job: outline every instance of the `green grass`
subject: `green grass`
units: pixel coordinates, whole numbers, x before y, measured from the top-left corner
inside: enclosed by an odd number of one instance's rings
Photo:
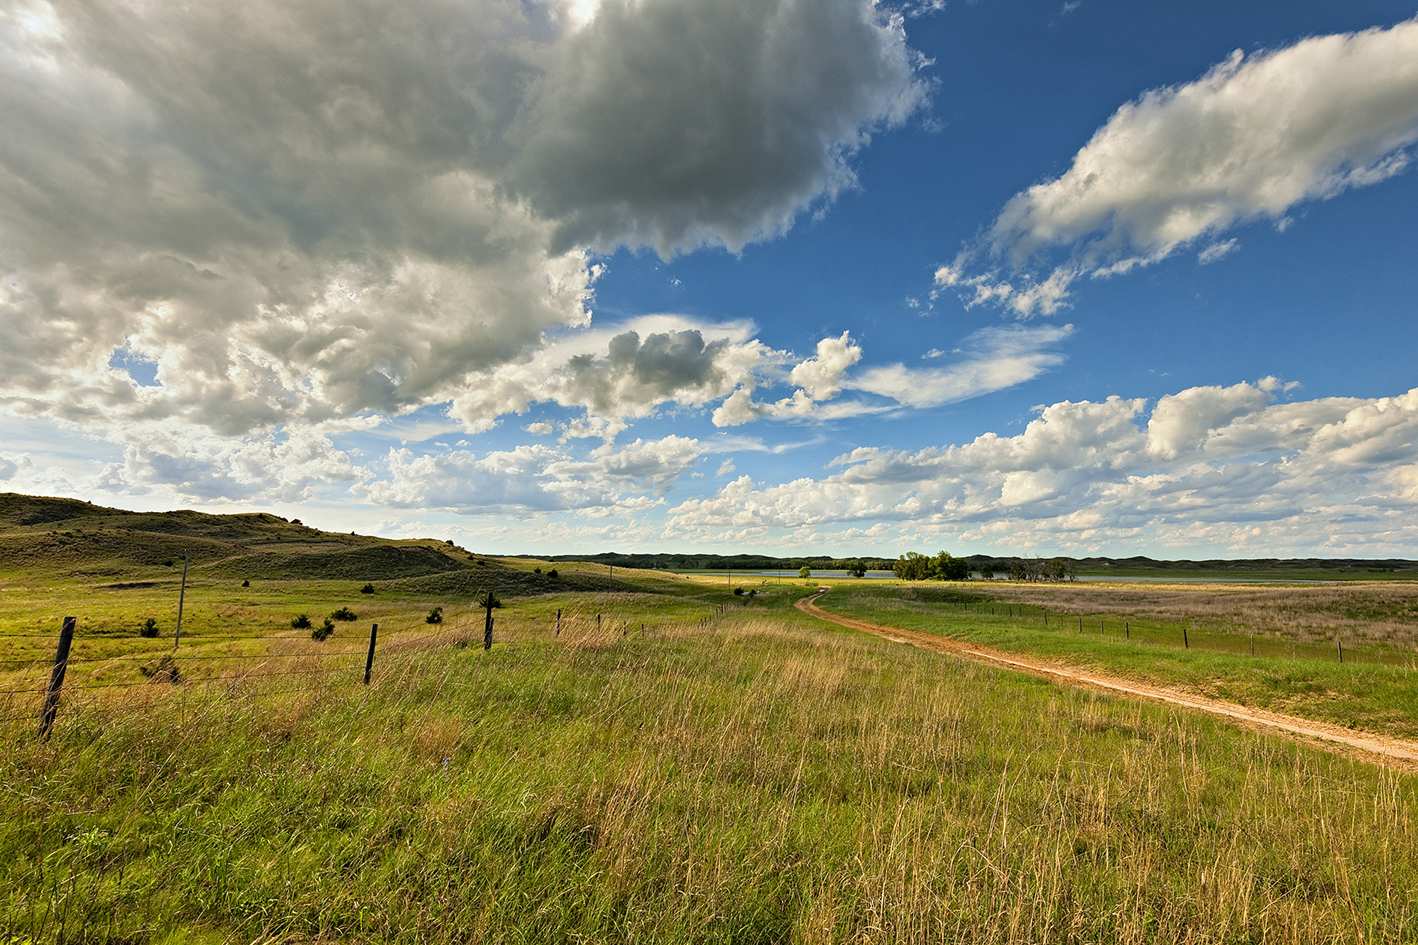
[[[1152,619],[1051,613],[1047,629],[1039,606],[1000,603],[973,589],[857,587],[838,587],[817,602],[831,612],[886,625],[930,632],[1013,651],[1047,657],[1133,679],[1186,689],[1213,697],[1384,734],[1418,738],[1418,667],[1412,653],[1389,648],[1345,648],[1345,664],[1338,663],[1337,650],[1329,645],[1257,638],[1253,657],[1249,637],[1209,627],[1187,627],[1188,649],[1183,640],[1184,623]]]
[[[38,692],[0,696],[0,941],[154,943],[251,941],[428,942],[1279,942],[1396,941],[1418,939],[1418,780],[1182,711],[1063,688],[827,626],[791,609],[803,583],[733,582],[760,592],[736,597],[725,579],[565,563],[485,559],[442,541],[402,542],[325,533],[269,516],[135,515],[69,501],[0,499],[0,690],[42,684],[64,614],[79,616],[74,655],[52,739],[37,741]],[[1389,649],[1356,666],[1267,657],[1265,672],[1293,674],[1267,684],[1226,634],[1201,629],[1190,652],[1165,642],[1168,621],[1140,622],[1141,642],[1102,641],[976,613],[956,630],[1078,661],[1101,659],[1192,686],[1272,688],[1271,703],[1323,717],[1344,704],[1403,733],[1414,704]],[[922,591],[840,580],[823,604],[859,608],[866,619],[948,630],[949,588]],[[359,615],[322,644],[289,624],[302,611],[315,623],[342,606]],[[170,647],[183,546],[194,550],[180,649]],[[489,652],[473,600],[484,589],[504,599]],[[381,623],[372,686],[361,685],[369,623]],[[137,636],[144,618],[158,619],[164,638]],[[152,674],[171,655],[183,682]],[[443,607],[443,624],[424,623],[430,608]]]
[[[1418,935],[1416,780],[1181,712],[1066,689],[823,626],[786,610],[787,596],[712,619],[668,620],[664,595],[615,598],[563,599],[563,635],[554,636],[545,603],[500,615],[501,641],[489,652],[462,644],[464,627],[450,627],[438,644],[383,655],[367,690],[350,674],[310,680],[139,687],[64,715],[49,744],[36,744],[29,724],[0,730],[0,930],[37,941],[746,942],[1277,942],[1398,941]]]

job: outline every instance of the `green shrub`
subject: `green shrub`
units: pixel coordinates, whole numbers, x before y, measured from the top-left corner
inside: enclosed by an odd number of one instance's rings
[[[335,626],[327,616],[324,620],[321,626],[312,629],[311,638],[316,641],[323,641],[333,634]]]
[[[425,618],[425,622],[429,624],[439,624],[443,621],[442,612],[442,606],[434,607]]]
[[[357,619],[357,614],[347,607],[341,607],[329,614],[329,619],[340,621],[353,621]]]
[[[360,589],[360,593],[365,594],[375,594],[375,589],[372,583],[367,583]]]
[[[155,618],[148,617],[143,623],[139,631],[140,636],[147,638],[153,638],[159,636],[159,629]]]
[[[291,624],[292,628],[297,629],[309,629],[312,625],[310,619],[306,614],[302,613],[292,619]]]

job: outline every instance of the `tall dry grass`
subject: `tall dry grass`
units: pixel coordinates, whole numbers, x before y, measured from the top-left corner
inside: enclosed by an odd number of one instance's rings
[[[193,686],[150,690],[145,714],[73,715],[48,747],[7,735],[0,767],[0,929],[41,940],[156,941],[180,928],[219,940],[485,942],[1279,942],[1400,941],[1417,933],[1418,789],[1413,780],[1173,711],[1071,691],[785,617],[659,622],[642,633],[595,620],[593,606],[553,636],[545,619],[501,618],[498,645],[484,653],[479,632],[456,633],[436,648],[392,652],[370,689],[327,677],[304,691],[273,697],[260,679],[228,691]]]
[[[1418,646],[1418,583],[1383,582],[1249,587],[1243,585],[1155,586],[1092,584],[1035,585],[998,582],[990,590],[1000,600],[1029,604],[1068,614],[1128,616],[1160,620],[1188,620],[1238,632],[1267,634],[1309,643],[1337,638],[1401,647]]]

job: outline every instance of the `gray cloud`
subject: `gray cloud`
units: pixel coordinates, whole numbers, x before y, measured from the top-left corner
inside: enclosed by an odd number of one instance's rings
[[[0,146],[0,280],[0,403],[89,425],[174,418],[232,435],[286,421],[398,412],[453,398],[469,377],[522,359],[543,344],[546,330],[585,326],[595,268],[581,247],[649,244],[667,252],[708,242],[732,246],[783,231],[802,209],[851,183],[846,160],[872,130],[902,120],[922,99],[902,30],[864,0],[648,1],[633,8],[612,1],[581,27],[568,6],[493,0],[389,5],[361,0],[219,1],[178,9],[120,2],[32,3],[0,11],[0,99],[8,122]],[[157,384],[143,387],[108,362],[117,348],[156,365]],[[711,81],[723,63],[733,63],[734,82]]]
[[[926,88],[915,78],[902,27],[874,5],[846,0],[701,0],[688,4],[674,0],[602,0],[594,20],[561,47],[512,134],[521,146],[510,176],[546,216],[558,220],[559,244],[607,247],[622,242],[655,246],[663,255],[712,242],[736,249],[751,241],[786,231],[802,208],[855,183],[845,159],[865,143],[870,130],[903,122],[922,102]]]

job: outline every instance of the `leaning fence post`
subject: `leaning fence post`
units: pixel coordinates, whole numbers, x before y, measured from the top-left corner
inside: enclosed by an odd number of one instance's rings
[[[363,682],[366,686],[370,682],[375,650],[378,624],[374,623],[371,628],[367,658]]]
[[[1189,642],[1187,633],[1187,629],[1185,623],[1182,627],[1183,632],[1184,644],[1184,648],[1189,649]]]
[[[1342,640],[1338,641],[1338,652],[1339,662],[1342,664],[1344,661],[1343,657]]]
[[[76,618],[71,616],[63,619],[61,634],[52,670],[42,714],[39,736],[41,741],[47,741],[56,717],[62,686],[65,676],[75,628]]]
[[[558,608],[556,616],[556,629],[555,634],[559,636],[561,629],[562,610]]]
[[[178,648],[180,641],[184,603],[185,599],[185,586],[187,578],[189,562],[190,558],[188,550],[184,550],[184,570],[180,589],[179,604],[174,641],[174,651]]]

